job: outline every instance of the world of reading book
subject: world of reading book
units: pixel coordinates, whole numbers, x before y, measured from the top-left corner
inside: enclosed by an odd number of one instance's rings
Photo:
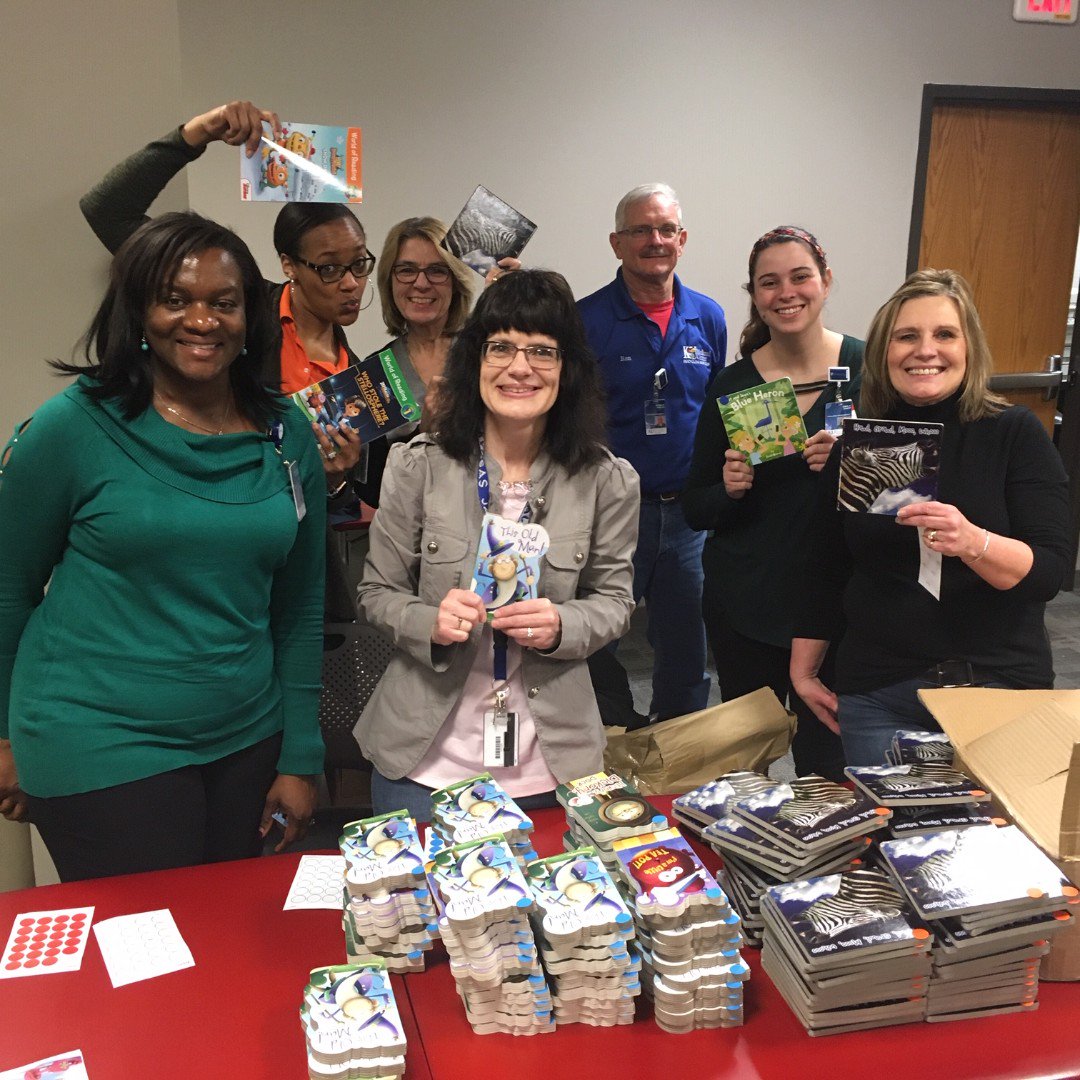
[[[287,122],[282,124],[281,135],[275,140],[271,134],[263,133],[258,151],[251,158],[241,149],[241,197],[242,201],[303,202],[362,202],[361,155],[361,128]],[[265,132],[269,132],[269,125],[264,123]]]
[[[349,426],[359,434],[363,444],[420,419],[421,409],[395,359],[390,348],[377,353],[373,353],[357,364],[293,394],[292,399],[310,421],[322,425]]]
[[[914,503],[936,500],[943,428],[943,424],[869,419],[844,420],[837,505],[838,509],[894,516],[901,507]]]
[[[732,449],[743,452],[752,466],[774,459],[802,453],[808,437],[790,377],[786,377],[730,394],[721,395],[716,399]]]
[[[449,229],[443,243],[445,248],[482,275],[486,275],[501,259],[518,257],[537,228],[535,224],[484,186],[478,185]]]

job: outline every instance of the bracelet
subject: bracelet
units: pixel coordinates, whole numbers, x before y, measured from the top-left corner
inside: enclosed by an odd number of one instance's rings
[[[982,559],[987,552],[989,545],[991,535],[989,529],[984,529],[984,543],[980,552],[974,557],[969,560],[965,560],[966,565],[972,565]]]
[[[327,499],[331,500],[341,495],[346,488],[349,481],[347,475],[334,490],[327,492]]]

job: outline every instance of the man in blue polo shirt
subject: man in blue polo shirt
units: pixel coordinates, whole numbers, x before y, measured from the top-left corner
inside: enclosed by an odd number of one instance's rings
[[[703,576],[701,560],[705,534],[687,528],[679,499],[690,468],[696,425],[708,383],[725,362],[727,335],[723,311],[713,300],[682,285],[674,270],[687,241],[677,195],[667,184],[636,186],[619,201],[609,242],[621,266],[613,282],[578,302],[591,346],[598,357],[607,393],[609,436],[613,452],[630,461],[640,475],[642,497],[634,581],[635,599],[646,599],[648,619],[647,635],[654,652],[653,691],[649,717],[662,720],[706,707],[709,689],[701,605]]]

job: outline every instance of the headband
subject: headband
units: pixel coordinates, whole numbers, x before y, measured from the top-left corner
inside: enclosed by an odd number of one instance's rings
[[[749,269],[748,276],[752,285],[753,267],[756,258],[763,249],[776,243],[791,240],[802,241],[808,245],[819,261],[822,266],[827,267],[828,263],[825,253],[817,239],[809,232],[801,228],[793,226],[781,226],[771,230],[759,238],[752,248],[749,259]]]

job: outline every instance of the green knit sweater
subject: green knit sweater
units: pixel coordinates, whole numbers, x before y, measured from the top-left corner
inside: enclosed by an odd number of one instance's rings
[[[51,797],[96,790],[189,765],[213,761],[283,730],[279,772],[306,775],[321,771],[323,748],[317,721],[324,566],[325,483],[312,434],[296,410],[287,409],[281,455],[263,434],[198,435],[165,422],[153,408],[127,422],[115,402],[96,403],[81,390],[82,380],[43,405],[11,443],[0,476],[0,737],[10,737],[22,788],[37,797]],[[297,461],[308,513],[298,524],[284,461]]]

